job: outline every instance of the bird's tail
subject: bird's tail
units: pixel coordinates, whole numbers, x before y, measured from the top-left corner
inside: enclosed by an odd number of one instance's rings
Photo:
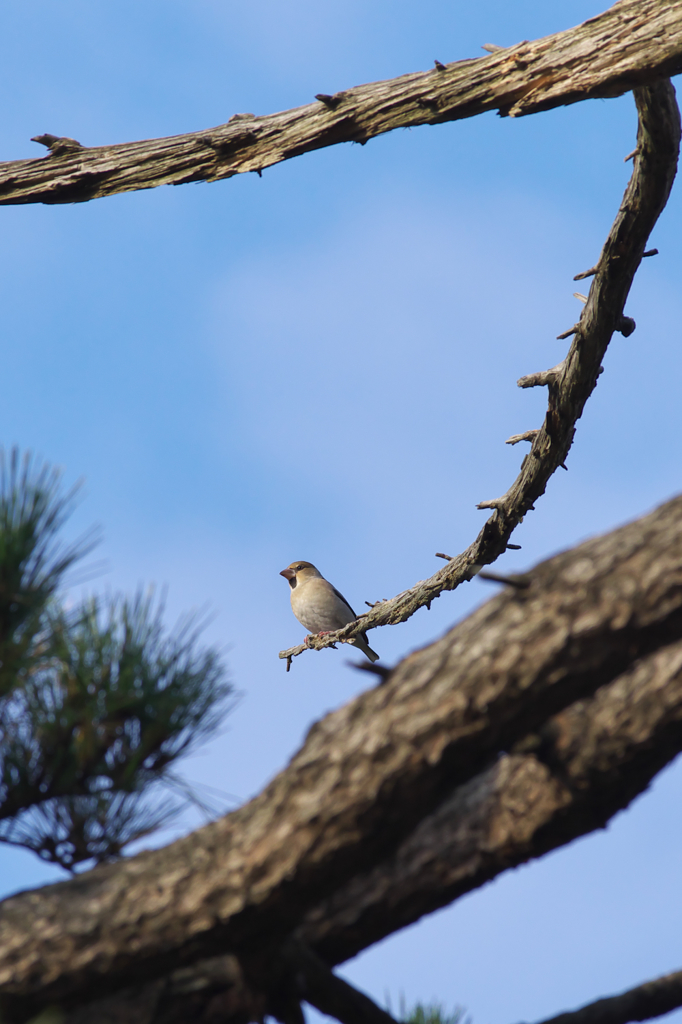
[[[371,662],[379,661],[379,655],[369,647],[366,635],[363,633],[354,638],[351,642],[361,650]]]

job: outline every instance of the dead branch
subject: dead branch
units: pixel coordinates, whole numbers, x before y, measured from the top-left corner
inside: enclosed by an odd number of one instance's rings
[[[515,481],[502,497],[479,503],[478,508],[495,510],[472,545],[432,576],[373,609],[358,621],[330,634],[307,637],[307,642],[278,653],[290,665],[291,659],[309,649],[319,650],[377,627],[402,622],[446,591],[472,579],[485,564],[490,564],[506,550],[512,532],[543,493],[552,474],[564,464],[574,437],[576,424],[602,370],[602,361],[613,333],[623,327],[623,310],[632,282],[645,250],[647,239],[667,201],[676,171],[680,138],[680,117],[672,85],[666,80],[634,91],[639,115],[637,157],[620,209],[601,253],[580,321],[570,333],[574,336],[566,358],[554,368],[520,378],[519,387],[548,386],[548,409],[543,426],[534,438]]]
[[[438,62],[433,70],[408,74],[392,80],[357,86],[332,95],[318,93],[313,104],[270,115],[235,114],[226,125],[177,136],[87,149],[74,140],[47,134],[35,137],[51,150],[45,159],[14,161],[0,165],[0,204],[80,202],[128,191],[198,181],[214,181],[251,171],[259,172],[281,161],[341,142],[364,142],[396,128],[438,124],[494,110],[511,117],[529,114],[590,98],[611,97],[682,71],[682,3],[678,0],[620,0],[606,12],[570,30],[533,41],[495,50],[491,55],[444,65]]]
[[[531,444],[539,434],[539,430],[533,429],[512,436],[504,442],[509,445],[514,445],[522,441],[529,441]]]
[[[302,749],[263,792],[243,808],[167,847],[4,901],[0,918],[0,1005],[6,1022],[25,1021],[49,1003],[67,1008],[168,975],[202,959],[230,951],[243,963],[248,991],[269,992],[273,958],[291,933],[336,893],[387,862],[456,791],[497,764],[500,750],[515,752],[526,736],[540,734],[546,720],[660,653],[660,657],[682,637],[682,497],[644,519],[536,566],[526,591],[504,591],[437,642],[403,660],[386,681],[312,727]],[[679,697],[658,695],[639,710],[631,695],[625,703],[625,719],[611,726],[626,755],[611,754],[603,735],[586,747],[589,730],[560,727],[554,749],[573,767],[556,769],[569,777],[546,824],[527,834],[524,859],[591,828],[606,804],[604,791],[590,809],[589,793],[602,764],[612,805],[623,806],[674,749],[680,750]],[[347,928],[344,939],[316,921],[317,939],[301,936],[331,963],[330,948],[365,942],[372,929]],[[633,760],[632,746],[645,761],[637,780],[629,776],[622,758]],[[572,792],[583,802],[578,824],[565,807]],[[541,768],[544,762],[541,743],[533,755]],[[412,902],[412,913],[424,913],[424,903]],[[392,891],[392,902],[401,904],[401,891]],[[669,709],[662,725],[657,707]]]
[[[682,970],[643,984],[617,996],[601,999],[572,1012],[566,1012],[547,1020],[542,1024],[626,1024],[633,1021],[641,1021],[664,1015],[682,1005]]]
[[[506,575],[482,571],[479,575],[479,578],[487,581],[500,583],[520,590],[527,589],[530,585],[530,580],[523,574]]]

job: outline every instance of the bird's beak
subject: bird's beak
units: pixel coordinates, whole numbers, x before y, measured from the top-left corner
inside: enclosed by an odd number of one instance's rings
[[[295,577],[295,572],[291,568],[287,568],[279,573],[288,580],[290,580]]]

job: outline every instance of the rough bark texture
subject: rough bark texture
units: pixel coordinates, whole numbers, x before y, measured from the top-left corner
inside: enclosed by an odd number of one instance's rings
[[[0,204],[80,202],[125,191],[196,181],[214,181],[248,171],[260,171],[283,160],[341,142],[362,142],[396,128],[447,122],[492,110],[515,117],[591,98],[618,96],[633,88],[682,71],[682,2],[678,0],[620,0],[611,9],[575,28],[532,42],[523,42],[480,58],[437,66],[435,70],[404,75],[396,79],[353,87],[300,108],[261,117],[240,113],[223,126],[178,136],[88,149],[73,140],[47,135],[35,137],[51,148],[52,155],[44,159],[9,162],[0,166]]]
[[[25,1020],[49,1002],[71,1007],[156,977],[170,977],[193,962],[227,952],[236,953],[247,976],[244,1000],[278,999],[277,951],[296,927],[330,962],[377,939],[380,901],[396,927],[434,908],[433,892],[420,892],[416,876],[423,870],[445,873],[443,903],[502,869],[595,827],[646,785],[652,774],[681,748],[678,640],[682,637],[682,497],[644,519],[539,565],[528,574],[529,588],[500,594],[432,645],[406,658],[384,683],[315,724],[293,761],[261,794],[242,809],[172,845],[55,885],[5,900],[0,917],[0,992],[6,1021]],[[428,866],[419,827],[431,831],[445,851],[439,867],[437,848]],[[379,894],[371,871],[380,864],[394,873],[394,887]],[[333,896],[344,888],[360,909],[350,922]],[[471,812],[469,831],[446,805],[463,799]],[[174,998],[159,1017],[170,1022],[180,1002]],[[605,690],[583,705],[574,704],[612,683],[611,703]],[[590,726],[577,718],[592,704]],[[459,867],[448,844],[462,847]],[[358,883],[365,895],[351,895]]]
[[[289,668],[292,658],[311,648],[319,650],[376,627],[402,622],[443,593],[471,579],[483,565],[491,563],[505,551],[513,531],[542,495],[552,474],[565,462],[573,440],[576,424],[603,368],[601,364],[614,331],[632,332],[635,323],[622,315],[634,276],[643,256],[648,238],[668,198],[676,172],[680,140],[680,117],[672,84],[663,81],[635,90],[639,121],[633,172],[618,213],[596,266],[591,271],[593,282],[579,323],[567,334],[575,334],[565,360],[553,369],[520,378],[519,387],[547,386],[549,394],[547,415],[541,429],[525,434],[532,443],[514,483],[502,497],[480,503],[478,507],[495,509],[473,544],[434,575],[388,601],[377,604],[357,622],[323,636],[310,636],[305,643],[279,653]],[[515,442],[521,438],[517,435],[508,440]]]
[[[593,697],[572,705],[522,740],[513,752],[503,755],[490,768],[455,790],[398,848],[393,856],[366,874],[358,876],[307,915],[299,934],[331,964],[342,962],[378,940],[487,882],[499,873],[564,844],[603,825],[647,786],[650,779],[682,749],[682,642],[676,642],[644,658]]]

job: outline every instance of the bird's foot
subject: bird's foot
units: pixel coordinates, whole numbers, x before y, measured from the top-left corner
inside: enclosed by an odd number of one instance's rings
[[[332,630],[322,631],[318,633],[305,635],[307,636],[304,639],[304,644],[306,647],[310,647],[310,642],[313,636],[316,637],[323,637],[330,634]]]

